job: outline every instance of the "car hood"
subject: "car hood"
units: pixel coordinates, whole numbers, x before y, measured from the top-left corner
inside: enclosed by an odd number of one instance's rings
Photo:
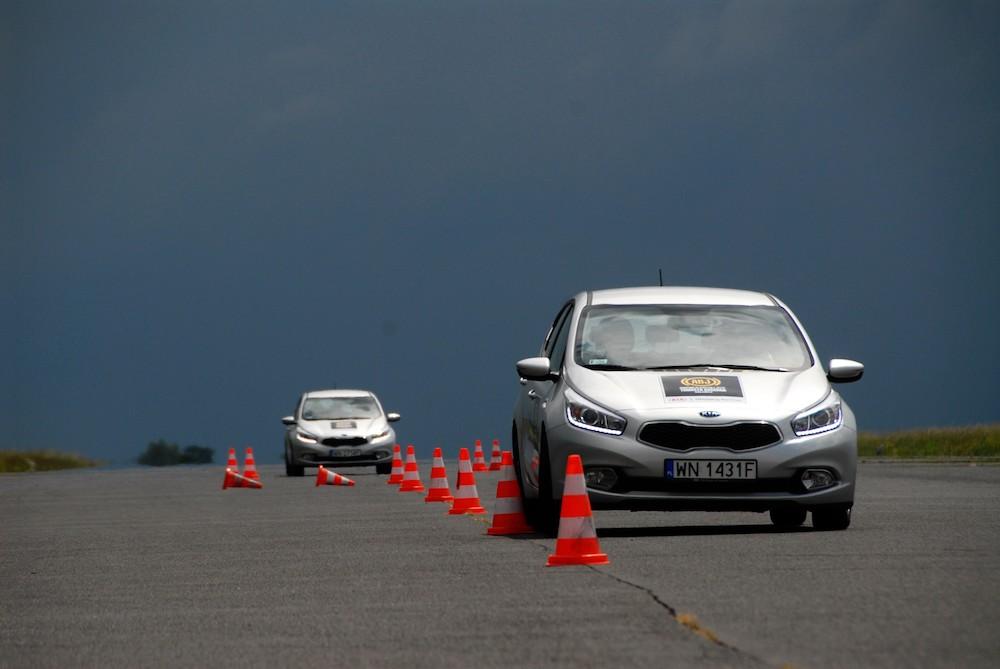
[[[297,425],[304,431],[321,438],[338,437],[366,437],[373,433],[381,432],[387,429],[388,423],[384,417],[376,418],[359,418],[331,420],[300,420]]]
[[[679,372],[673,371],[641,372],[601,371],[576,368],[569,374],[569,382],[577,390],[608,409],[673,419],[685,419],[698,416],[699,412],[710,410],[718,411],[731,420],[774,420],[794,415],[824,399],[830,391],[830,384],[821,368],[817,366],[798,372],[737,371],[715,372]]]

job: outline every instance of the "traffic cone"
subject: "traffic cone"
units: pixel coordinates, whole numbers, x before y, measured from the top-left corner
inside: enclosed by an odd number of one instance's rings
[[[252,488],[259,489],[263,487],[259,480],[251,479],[232,470],[227,467],[222,489],[233,488]]]
[[[474,451],[472,471],[477,472],[488,471],[488,468],[485,462],[483,453],[481,440],[477,439],[474,443]]]
[[[495,439],[492,442],[492,448],[491,459],[489,465],[489,471],[499,471],[502,469],[503,463],[499,440]]]
[[[322,485],[355,486],[355,481],[325,468],[321,464],[318,469],[315,485],[318,486]]]
[[[252,447],[247,447],[246,449],[244,463],[244,468],[243,477],[259,482],[260,478],[255,465],[255,461]]]
[[[230,447],[228,453],[227,462],[226,467],[235,470],[233,471],[238,471],[239,468],[236,456],[236,450],[234,447]]]
[[[578,454],[570,454],[567,461],[565,475],[565,481],[555,553],[548,557],[547,566],[602,564],[609,564],[607,554],[601,553],[585,483],[582,461]]]
[[[414,447],[411,445],[407,445],[406,461],[404,471],[404,478],[399,488],[399,492],[423,492],[425,489],[419,477],[419,470],[416,461]]]
[[[399,444],[395,444],[393,447],[392,467],[390,475],[386,483],[398,485],[403,482],[404,474],[403,463],[401,457],[401,450]]]
[[[472,467],[467,448],[461,448],[459,456],[459,466],[458,481],[452,507],[448,513],[452,515],[465,514],[485,514],[486,510],[482,506],[479,499]]]
[[[450,493],[447,479],[447,475],[442,456],[442,448],[436,447],[433,452],[433,461],[431,473],[431,480],[427,496],[425,498],[424,502],[449,502],[454,499]]]
[[[525,517],[521,501],[521,494],[513,464],[512,452],[505,450],[502,454],[502,467],[503,477],[498,483],[496,493],[496,502],[492,524],[486,532],[490,535],[504,535],[532,533],[534,531]]]

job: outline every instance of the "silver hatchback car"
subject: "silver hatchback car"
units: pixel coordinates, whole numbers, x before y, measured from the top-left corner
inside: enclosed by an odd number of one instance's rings
[[[517,362],[522,387],[514,410],[512,439],[516,469],[528,518],[542,531],[552,532],[557,523],[567,455],[581,455],[589,497],[594,509],[768,511],[775,526],[791,528],[801,525],[810,511],[815,529],[836,530],[849,527],[855,491],[857,436],[854,414],[832,385],[860,380],[864,365],[850,360],[832,359],[824,370],[806,333],[790,309],[770,294],[738,290],[685,287],[648,287],[582,292],[559,309],[538,356]]]
[[[391,472],[392,450],[396,435],[389,423],[400,420],[400,414],[391,412],[386,413],[377,397],[369,390],[323,390],[304,393],[300,398],[293,415],[281,418],[286,430],[284,442],[284,457],[287,476],[303,476],[305,466],[327,465],[338,467],[375,465],[378,474],[387,474]]]

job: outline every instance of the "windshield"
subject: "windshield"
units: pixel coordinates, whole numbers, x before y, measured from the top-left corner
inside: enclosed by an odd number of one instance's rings
[[[350,396],[346,397],[320,398],[306,398],[302,411],[302,420],[322,420],[356,418],[374,418],[381,415],[381,410],[372,396]]]
[[[577,364],[594,369],[618,370],[717,367],[795,371],[811,367],[812,359],[798,329],[783,309],[772,306],[607,305],[590,307],[583,312],[576,334],[575,357]]]

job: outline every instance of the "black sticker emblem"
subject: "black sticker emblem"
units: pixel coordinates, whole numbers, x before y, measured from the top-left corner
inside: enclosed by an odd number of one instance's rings
[[[738,377],[731,375],[693,375],[689,376],[662,376],[662,382],[666,398],[669,401],[688,399],[700,400],[711,399],[738,399],[743,397],[741,385]]]

